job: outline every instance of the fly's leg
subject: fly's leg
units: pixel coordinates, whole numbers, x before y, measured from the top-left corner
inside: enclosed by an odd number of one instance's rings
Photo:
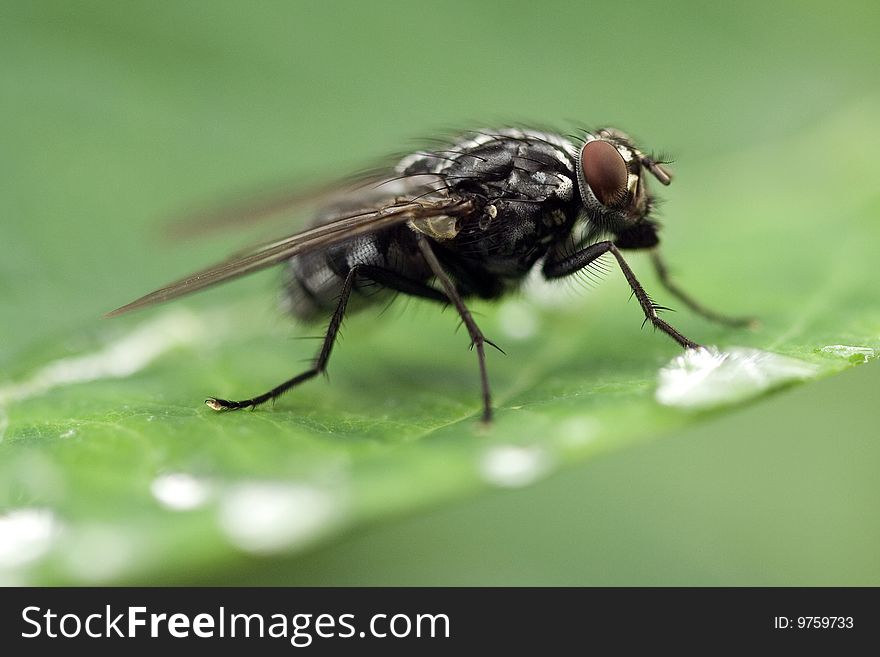
[[[476,350],[480,372],[483,407],[482,421],[487,424],[491,422],[492,416],[491,396],[486,364],[485,351],[485,344],[494,344],[485,338],[462,299],[449,276],[443,268],[427,240],[419,233],[418,238],[418,244],[427,264],[440,284],[447,298],[455,307],[470,336],[472,349]]]
[[[266,402],[277,398],[289,390],[321,373],[326,369],[329,358],[343,320],[347,304],[353,290],[357,278],[367,278],[392,289],[411,295],[446,303],[447,296],[429,286],[402,276],[390,270],[368,265],[355,265],[349,271],[344,281],[338,303],[333,313],[320,350],[315,359],[313,366],[309,369],[262,394],[249,399],[234,401],[215,398],[208,398],[205,403],[215,411],[236,410],[246,408],[253,408]]]
[[[603,241],[589,246],[567,257],[557,260],[548,260],[543,267],[543,272],[546,278],[551,279],[564,277],[573,274],[587,266],[606,253],[611,252],[615,258],[645,315],[645,322],[649,321],[658,329],[665,333],[683,347],[692,349],[701,347],[683,335],[669,324],[658,316],[657,312],[659,308],[650,298],[623,257],[618,247],[609,241]]]
[[[758,320],[751,317],[734,317],[716,312],[702,305],[681,289],[671,278],[665,263],[657,249],[651,249],[651,256],[654,267],[661,284],[676,298],[697,314],[710,321],[727,326],[740,328],[745,327],[755,328],[758,324]]]

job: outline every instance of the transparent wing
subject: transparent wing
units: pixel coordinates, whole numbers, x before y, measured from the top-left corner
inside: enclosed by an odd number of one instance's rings
[[[362,190],[381,187],[385,181],[393,177],[394,171],[386,166],[380,166],[344,179],[332,180],[293,190],[284,187],[248,194],[218,206],[171,218],[163,231],[166,237],[173,239],[200,237],[261,222],[273,218],[297,213],[306,208],[331,205],[351,194]]]
[[[270,267],[296,255],[333,245],[351,238],[409,221],[439,216],[463,216],[474,210],[474,202],[468,199],[447,197],[439,199],[411,200],[398,200],[382,206],[341,214],[317,226],[281,239],[261,245],[160,288],[109,313],[107,317],[115,316],[137,309],[178,298],[203,289]]]

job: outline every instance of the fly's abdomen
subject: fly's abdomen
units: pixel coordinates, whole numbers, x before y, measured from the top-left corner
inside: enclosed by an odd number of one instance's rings
[[[344,278],[331,269],[326,257],[326,253],[321,252],[293,257],[285,267],[281,304],[283,309],[303,321],[310,322],[326,316],[332,299],[340,295]]]
[[[368,265],[397,273],[411,279],[424,280],[428,275],[421,260],[415,252],[413,233],[407,226],[400,227],[362,236],[318,252],[308,253],[291,258],[286,265],[282,302],[284,309],[303,321],[325,320],[337,306],[345,280],[350,270],[357,265]],[[390,292],[364,275],[356,280],[347,310],[353,311],[388,299]]]

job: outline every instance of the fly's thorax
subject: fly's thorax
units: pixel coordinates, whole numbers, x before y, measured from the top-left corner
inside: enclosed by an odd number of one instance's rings
[[[466,192],[481,195],[490,203],[497,198],[521,198],[533,201],[541,201],[552,197],[564,201],[574,198],[576,146],[569,140],[557,134],[515,129],[499,129],[469,133],[436,150],[417,151],[401,159],[395,168],[398,180],[404,180],[408,186],[415,183],[440,194],[452,194]]]
[[[423,179],[430,174],[436,176],[438,183],[433,188],[439,193],[463,196],[474,200],[476,210],[467,217],[436,217],[410,221],[412,229],[457,250],[466,257],[487,258],[496,262],[506,258],[512,260],[514,269],[532,260],[531,254],[540,250],[570,228],[579,205],[575,173],[576,147],[571,141],[557,134],[519,129],[499,129],[473,132],[451,142],[448,147],[435,151],[421,151],[403,158],[396,168],[404,179]]]
[[[579,213],[577,204],[562,205],[555,201],[536,203],[507,199],[503,199],[490,204],[492,215],[487,213],[462,222],[458,233],[454,239],[443,244],[450,252],[471,263],[472,267],[484,271],[489,275],[517,279],[526,276],[537,261],[554,245],[568,239]]]

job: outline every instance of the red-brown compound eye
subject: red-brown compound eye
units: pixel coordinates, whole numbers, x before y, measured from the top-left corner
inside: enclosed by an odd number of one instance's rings
[[[607,141],[596,140],[585,143],[581,155],[581,166],[584,178],[598,201],[607,207],[611,207],[622,202],[626,198],[628,175],[626,164],[622,156],[614,146]]]

